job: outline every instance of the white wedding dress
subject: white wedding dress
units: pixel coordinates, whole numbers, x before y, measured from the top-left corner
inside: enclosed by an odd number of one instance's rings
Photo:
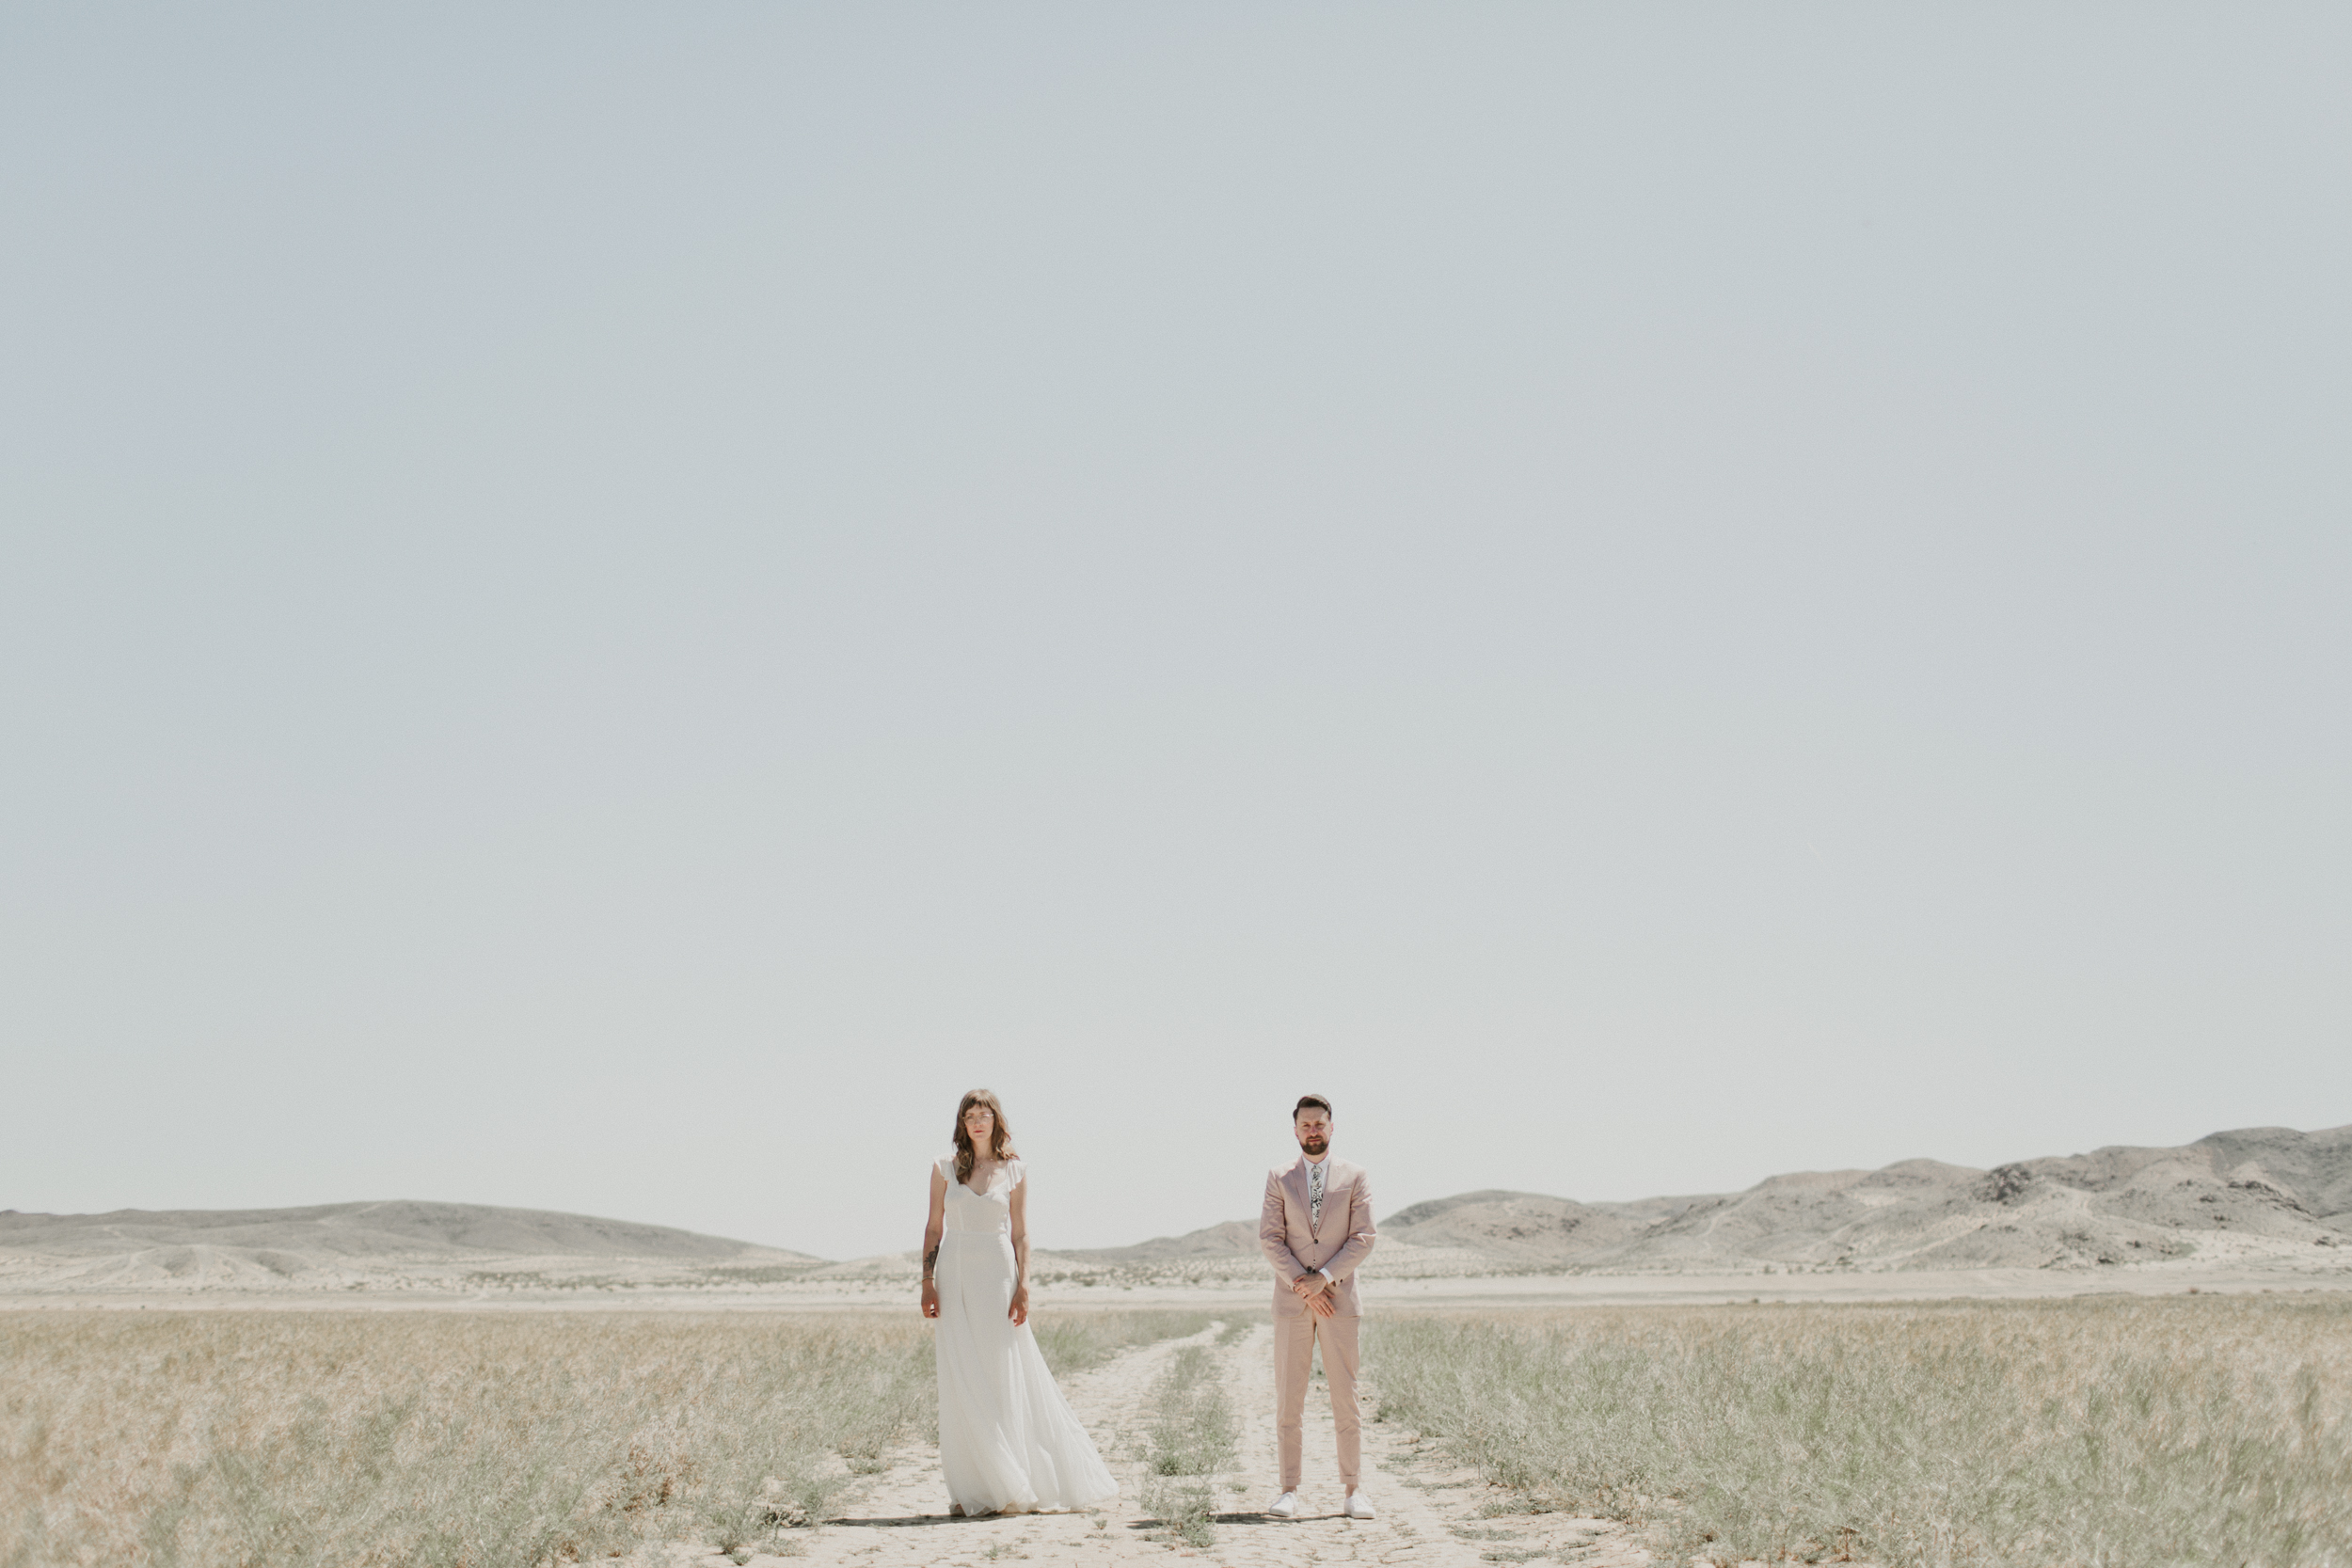
[[[1106,1504],[1118,1497],[1118,1484],[1055,1384],[1027,1325],[1014,1325],[1007,1316],[1017,1275],[1010,1238],[1010,1197],[1025,1172],[1017,1159],[996,1166],[983,1194],[957,1181],[954,1158],[939,1162],[947,1185],[944,1230],[934,1272],[940,1305],[935,1333],[941,1464],[949,1497],[970,1515],[1004,1511],[1082,1509]]]

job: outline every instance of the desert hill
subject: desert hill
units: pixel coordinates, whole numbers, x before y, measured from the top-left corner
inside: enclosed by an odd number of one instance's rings
[[[1988,1171],[1916,1159],[1872,1170],[1784,1173],[1740,1193],[1589,1203],[1538,1194],[1486,1189],[1418,1203],[1380,1219],[1380,1268],[1616,1273],[2085,1267],[2193,1259],[2220,1263],[2267,1259],[2333,1269],[2351,1264],[2352,1231],[2352,1126],[2312,1132],[2275,1128],[2221,1132],[2179,1148],[2112,1147],[2083,1154],[2027,1160]],[[1137,1264],[1258,1256],[1255,1223],[1236,1221],[1128,1247],[1055,1256],[1090,1262]]]
[[[1382,1239],[1419,1246],[1467,1250],[1499,1261],[1542,1264],[1629,1241],[1692,1206],[1712,1200],[1706,1197],[1652,1198],[1628,1203],[1585,1203],[1536,1194],[1486,1190],[1415,1204],[1379,1222]]]
[[[162,1285],[316,1288],[380,1280],[385,1275],[440,1280],[526,1272],[552,1279],[614,1270],[632,1275],[665,1269],[795,1270],[818,1264],[806,1256],[670,1227],[558,1212],[476,1205],[394,1200],[262,1211],[137,1211],[66,1215],[0,1212],[0,1278],[35,1274],[47,1282],[114,1288]]]
[[[1234,1221],[1216,1225],[1173,1237],[1162,1237],[1118,1248],[1082,1249],[1058,1252],[1055,1256],[1081,1261],[1108,1263],[1151,1262],[1170,1259],[1259,1255],[1257,1223]]]
[[[1592,1203],[1537,1194],[1486,1189],[1414,1204],[1383,1217],[1374,1273],[1399,1278],[1534,1274],[1688,1275],[2127,1267],[2144,1262],[2352,1275],[2352,1126],[2310,1132],[2272,1127],[2217,1132],[2181,1148],[2114,1147],[1978,1169],[1916,1159],[1872,1170],[1784,1173],[1738,1193]],[[904,1287],[918,1270],[911,1252],[838,1262],[668,1227],[563,1213],[457,1204],[391,1201],[284,1210],[49,1215],[0,1212],[0,1291],[419,1290],[436,1292]],[[1041,1281],[1255,1283],[1263,1270],[1254,1217],[1116,1248],[1039,1253]]]
[[[1561,1233],[1550,1253],[1556,1264],[1598,1272],[1851,1268],[2093,1267],[2194,1258],[2214,1262],[2278,1259],[2340,1267],[2330,1249],[2352,1245],[2352,1126],[2313,1132],[2265,1128],[2221,1132],[2177,1148],[2110,1147],[2088,1154],[2028,1160],[1984,1171],[1925,1160],[1905,1161],[1875,1171],[1801,1172],[1772,1177],[1740,1194],[1679,1202],[1677,1211],[1613,1239],[1597,1222]]]
[[[1488,1190],[1422,1202],[1378,1221],[1382,1243],[1392,1254],[1400,1248],[1430,1249],[1496,1261],[1550,1263],[1568,1253],[1620,1240],[1692,1204],[1714,1200],[1704,1197],[1655,1198],[1617,1204],[1585,1204],[1541,1195]],[[1258,1225],[1252,1221],[1232,1221],[1122,1247],[1057,1251],[1056,1258],[1099,1263],[1146,1263],[1183,1259],[1260,1256]]]

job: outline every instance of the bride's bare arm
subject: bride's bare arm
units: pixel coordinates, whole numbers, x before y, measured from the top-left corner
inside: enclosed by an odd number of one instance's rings
[[[1025,1324],[1028,1312],[1029,1245],[1025,1226],[1025,1198],[1028,1183],[1025,1169],[1022,1180],[1013,1186],[1009,1196],[1010,1239],[1016,1264],[1016,1278],[1008,1316],[1016,1325]]]
[[[939,1317],[939,1299],[934,1278],[934,1270],[944,1230],[945,1179],[935,1164],[930,1172],[928,1218],[924,1236],[921,1288],[921,1310],[926,1318]]]

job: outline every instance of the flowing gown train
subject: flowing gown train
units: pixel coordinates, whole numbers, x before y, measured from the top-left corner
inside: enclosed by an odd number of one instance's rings
[[[953,1157],[939,1163],[947,1184],[944,1231],[934,1273],[941,1306],[935,1332],[941,1464],[950,1498],[970,1514],[1013,1510],[1077,1510],[1106,1504],[1118,1497],[1117,1483],[1054,1382],[1027,1325],[1014,1325],[1007,1317],[1017,1275],[1010,1239],[1010,1196],[1025,1175],[1021,1161],[1008,1161],[992,1173],[988,1191],[977,1194],[957,1180]]]

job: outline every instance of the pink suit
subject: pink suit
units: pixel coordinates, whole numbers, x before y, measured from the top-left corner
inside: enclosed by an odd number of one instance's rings
[[[1276,1274],[1274,1310],[1278,1433],[1281,1491],[1296,1491],[1301,1473],[1303,1410],[1315,1348],[1320,1343],[1331,1398],[1341,1478],[1346,1491],[1357,1489],[1360,1471],[1360,1418],[1357,1398],[1360,1307],[1354,1275],[1376,1241],[1368,1180],[1362,1168],[1334,1157],[1327,1159],[1320,1224],[1312,1222],[1308,1161],[1303,1156],[1293,1165],[1269,1172],[1260,1230],[1261,1246]],[[1316,1317],[1290,1288],[1295,1278],[1325,1269],[1333,1281],[1329,1293],[1337,1309],[1330,1318]]]

